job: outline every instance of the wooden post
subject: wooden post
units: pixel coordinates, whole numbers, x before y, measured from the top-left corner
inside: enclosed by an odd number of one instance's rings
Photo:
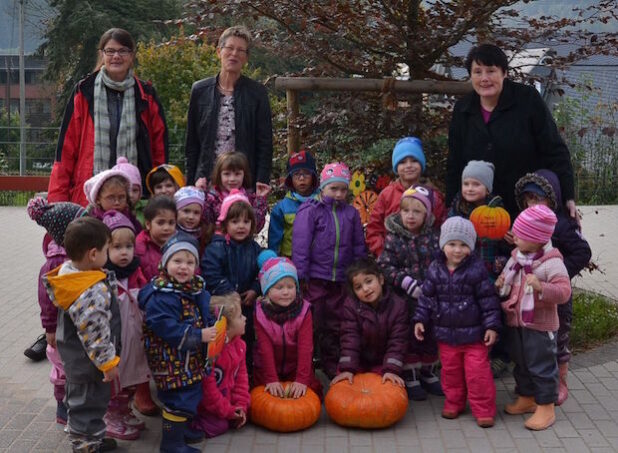
[[[299,108],[298,95],[297,91],[290,89],[286,89],[287,111],[287,128],[288,132],[287,149],[290,155],[299,151],[300,145],[300,133],[298,125],[296,124],[299,114]]]

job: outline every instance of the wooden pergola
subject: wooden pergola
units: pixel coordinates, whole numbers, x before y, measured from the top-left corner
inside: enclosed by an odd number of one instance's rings
[[[296,122],[299,115],[299,108],[298,91],[340,91],[357,92],[362,91],[425,94],[436,94],[459,95],[468,94],[472,89],[472,85],[468,82],[425,80],[412,80],[408,81],[398,80],[392,78],[378,79],[352,78],[325,78],[303,77],[276,77],[275,82],[275,89],[285,89],[287,104],[287,128],[288,132],[287,149],[290,154],[300,150],[300,134]]]

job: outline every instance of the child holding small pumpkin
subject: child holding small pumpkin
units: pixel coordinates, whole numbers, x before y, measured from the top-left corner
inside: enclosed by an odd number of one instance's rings
[[[338,375],[332,380],[332,384],[347,379],[351,384],[355,373],[372,372],[382,375],[382,382],[389,381],[403,388],[405,382],[401,377],[403,370],[403,362],[408,346],[409,329],[407,304],[403,298],[384,285],[385,281],[384,276],[377,264],[372,258],[364,258],[351,263],[346,272],[349,295],[345,300],[342,313],[340,344],[341,352],[338,367]]]
[[[442,366],[441,374],[442,386],[446,397],[441,417],[449,419],[457,418],[464,410],[467,398],[478,425],[485,428],[493,426],[496,409],[496,392],[488,357],[488,348],[496,341],[497,333],[501,326],[501,316],[499,300],[482,261],[473,253],[476,240],[475,228],[470,221],[461,217],[451,217],[441,226],[440,243],[443,252],[430,264],[414,316],[414,335],[420,341],[424,340],[426,327],[429,321],[433,320],[432,328],[438,344]]]
[[[461,190],[456,194],[447,217],[458,216],[469,219],[472,212],[476,208],[484,205],[503,208],[503,203],[501,197],[492,195],[494,172],[494,166],[491,162],[479,161],[470,161],[463,170]],[[493,283],[501,271],[509,256],[510,248],[504,240],[496,240],[478,236],[475,252],[483,259]]]
[[[215,360],[214,368],[202,381],[202,399],[198,407],[198,415],[193,419],[192,426],[196,429],[203,431],[208,438],[220,435],[228,431],[232,427],[240,430],[246,423],[250,400],[248,374],[246,364],[246,344],[241,338],[245,331],[246,319],[242,312],[240,296],[236,293],[230,293],[223,296],[212,296],[210,302],[210,311],[214,318],[220,313],[227,319],[227,328],[225,344],[221,353]]]
[[[313,371],[313,324],[310,304],[302,296],[300,292],[297,271],[293,263],[287,258],[279,257],[271,250],[265,250],[258,256],[259,275],[262,292],[265,296],[259,299],[255,306],[255,318],[256,346],[254,350],[254,382],[256,386],[265,385],[265,390],[273,395],[282,397],[284,394],[283,381],[292,381],[289,391],[291,397],[298,398],[305,395],[308,386],[321,396],[321,386]]]
[[[589,264],[591,256],[591,250],[589,244],[583,237],[578,223],[566,211],[562,199],[559,179],[555,173],[550,170],[543,169],[525,175],[515,184],[515,195],[518,206],[523,210],[537,204],[548,206],[556,214],[557,222],[551,240],[553,246],[559,250],[563,257],[570,280]],[[571,355],[569,348],[569,341],[572,316],[572,297],[567,302],[558,306],[559,328],[557,334],[557,344],[559,372],[559,390],[556,405],[560,405],[568,398],[568,388],[567,383],[568,365]]]
[[[439,235],[433,225],[432,205],[429,190],[421,186],[408,188],[402,195],[399,212],[387,216],[385,226],[387,231],[384,250],[377,260],[387,283],[393,287],[393,291],[407,300],[410,313],[414,313],[417,300],[421,293],[421,288],[426,272],[439,249]],[[443,395],[438,378],[432,373],[433,366],[438,360],[437,343],[429,332],[424,342],[418,342],[412,334],[409,338],[409,343],[403,370],[408,397],[412,400],[423,400],[427,398],[427,393]]]
[[[345,269],[354,260],[366,256],[365,240],[359,212],[347,203],[350,178],[349,168],[342,162],[326,164],[320,175],[320,194],[314,199],[310,199],[301,205],[297,212],[293,227],[292,244],[292,254],[294,263],[298,271],[298,278],[307,289],[304,295],[312,305],[322,369],[329,378],[335,377],[339,356],[339,339],[341,309],[346,296],[345,291]]]
[[[366,241],[368,249],[374,256],[379,257],[383,250],[385,237],[387,232],[384,225],[385,220],[389,215],[398,212],[401,195],[405,190],[414,185],[422,184],[427,187],[431,188],[432,202],[432,209],[436,225],[440,226],[445,219],[447,211],[442,193],[432,184],[422,176],[426,168],[426,160],[420,139],[413,137],[406,137],[401,139],[396,143],[392,153],[392,166],[393,172],[398,178],[381,191],[371,211],[366,233]]]

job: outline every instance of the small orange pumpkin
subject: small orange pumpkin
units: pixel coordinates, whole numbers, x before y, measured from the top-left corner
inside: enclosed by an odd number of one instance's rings
[[[405,389],[389,382],[382,383],[382,377],[374,373],[361,373],[354,376],[353,384],[349,384],[348,380],[341,381],[331,387],[325,398],[325,408],[330,418],[336,423],[342,426],[368,429],[383,428],[390,426],[402,419],[406,414],[408,406],[408,398]]]
[[[474,209],[470,215],[470,220],[473,224],[477,233],[480,238],[487,238],[500,241],[509,230],[511,224],[511,220],[508,212],[504,208],[495,205],[501,202],[500,197],[495,197],[486,205],[480,206]]]
[[[275,397],[265,390],[265,386],[259,386],[254,388],[251,392],[251,404],[250,409],[251,421],[255,424],[276,432],[292,432],[305,429],[316,423],[319,418],[321,411],[321,403],[319,398],[314,391],[309,388],[304,396],[296,399],[289,397],[289,389],[292,382],[282,382],[285,392],[284,397]]]
[[[353,201],[353,205],[359,212],[362,224],[364,225],[368,223],[370,215],[374,205],[378,198],[377,194],[373,191],[369,190],[365,190],[356,196]]]

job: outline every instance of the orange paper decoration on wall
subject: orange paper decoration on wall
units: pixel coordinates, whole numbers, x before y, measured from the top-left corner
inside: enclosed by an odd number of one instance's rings
[[[354,376],[352,385],[347,380],[341,381],[331,387],[325,398],[325,408],[330,418],[336,423],[343,426],[367,429],[384,428],[392,425],[404,417],[408,407],[408,398],[405,389],[390,382],[382,383],[382,377],[374,373],[361,373]]]
[[[264,427],[272,431],[281,432],[292,432],[305,429],[316,423],[319,418],[321,410],[321,403],[319,398],[314,391],[308,388],[305,395],[297,399],[289,397],[289,391],[291,382],[283,382],[284,392],[284,397],[280,397],[274,396],[265,390],[265,386],[259,386],[254,388],[251,392],[251,404],[250,408],[251,420],[254,424]]]
[[[470,215],[470,221],[472,222],[479,237],[497,240],[501,240],[509,230],[511,223],[509,213],[503,208],[499,206],[494,206],[501,201],[500,197],[494,197],[489,204],[480,206],[474,209]]]
[[[356,196],[353,201],[353,205],[359,212],[362,224],[364,225],[368,223],[370,215],[374,205],[378,198],[378,195],[373,191],[369,190],[365,190]]]

